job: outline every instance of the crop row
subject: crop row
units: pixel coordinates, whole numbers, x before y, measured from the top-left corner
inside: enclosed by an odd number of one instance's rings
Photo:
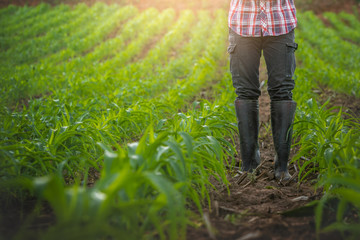
[[[338,33],[341,37],[352,41],[356,43],[360,43],[360,31],[359,33],[360,25],[360,21],[359,21],[355,18],[352,22],[353,24],[349,26],[341,17],[343,15],[346,16],[350,16],[354,17],[353,15],[342,13],[342,15],[329,12],[327,12],[322,15],[335,27],[335,28]]]
[[[22,7],[18,7],[10,5],[7,8],[1,9],[1,13],[0,18],[1,20],[0,25],[1,27],[5,27],[18,24],[19,23],[26,21],[26,19],[28,19],[44,13],[48,11],[51,7],[47,4],[39,4],[38,6],[34,7],[27,7],[29,6]]]
[[[87,38],[98,37],[93,41],[101,41],[102,37],[106,36],[116,27],[118,22],[121,22],[121,18],[128,18],[135,12],[130,9],[117,9],[113,6],[108,6],[104,4],[97,4],[88,10],[91,12],[81,14],[82,17],[76,18],[75,20],[63,25],[59,28],[50,28],[45,35],[32,39],[27,40],[18,45],[15,48],[11,48],[1,54],[4,59],[10,59],[13,61],[7,62],[10,66],[33,62],[44,56],[55,52],[65,47],[74,50],[80,47],[79,51],[88,49],[88,46],[81,42],[89,40]],[[96,42],[91,42],[89,43],[93,44]]]
[[[330,98],[322,105],[316,101],[317,96],[313,90],[318,88],[318,84],[324,84],[340,92],[354,95],[358,97],[360,92],[358,62],[350,62],[358,60],[359,47],[341,39],[341,35],[331,28],[326,28],[318,18],[311,12],[299,13],[301,21],[297,34],[297,40],[300,49],[296,52],[297,60],[301,63],[296,72],[296,88],[294,92],[294,96],[298,103],[298,108],[294,125],[294,136],[298,139],[299,151],[292,161],[298,164],[299,170],[299,181],[305,180],[308,175],[314,172],[318,172],[318,187],[324,187],[324,197],[317,203],[316,212],[316,227],[319,232],[323,225],[324,220],[323,214],[324,210],[329,211],[328,203],[335,199],[339,201],[334,211],[337,217],[335,222],[325,227],[322,231],[330,231],[335,230],[352,232],[352,237],[359,236],[359,219],[353,218],[348,221],[344,220],[351,218],[348,211],[353,211],[359,214],[360,210],[358,203],[360,195],[360,147],[360,134],[358,121],[351,118],[344,121],[342,108],[338,107],[329,108]]]
[[[134,15],[137,10],[133,7],[127,7],[119,9],[107,17],[106,12],[112,9],[105,10],[103,4],[96,4],[90,9],[75,21],[61,26],[61,28],[49,31],[45,36],[37,38],[27,43],[25,54],[21,52],[22,45],[15,50],[20,55],[10,54],[9,60],[3,65],[2,74],[1,78],[3,82],[1,89],[7,99],[2,99],[5,103],[11,99],[19,100],[22,97],[26,97],[40,93],[45,92],[44,86],[51,86],[47,81],[38,78],[44,78],[49,79],[49,75],[51,75],[53,66],[63,61],[68,60],[75,56],[91,49],[95,45],[100,43],[112,31],[122,23],[126,19]],[[14,68],[11,63],[11,58],[15,62],[20,62],[29,61],[45,54],[50,56],[34,64],[22,64]],[[104,10],[100,17],[95,22],[95,15],[100,13],[102,8]],[[89,20],[92,20],[84,27],[80,26]],[[63,45],[64,49],[59,49]],[[17,57],[22,60],[17,61]],[[44,44],[50,42],[50,45]],[[80,27],[82,31],[78,31]]]
[[[46,13],[30,19],[26,22],[11,26],[1,29],[0,33],[1,39],[1,50],[3,51],[21,43],[24,39],[28,39],[36,37],[44,33],[52,27],[57,27],[63,23],[65,23],[71,19],[74,19],[83,11],[79,8],[80,11],[69,11],[71,7],[64,5],[58,7],[46,12]]]
[[[313,12],[299,13],[299,19],[301,19],[299,26],[299,32],[300,41],[307,53],[304,58],[298,59],[310,68],[312,70],[313,78],[318,82],[329,86],[335,90],[359,97],[360,91],[360,82],[358,81],[360,78],[360,49],[358,45],[349,42],[342,39],[340,34],[333,29],[325,27],[321,20],[315,16]]]

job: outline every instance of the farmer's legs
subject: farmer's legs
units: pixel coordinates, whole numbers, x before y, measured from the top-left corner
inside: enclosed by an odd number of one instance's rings
[[[263,47],[264,55],[268,71],[268,90],[271,100],[271,122],[274,144],[276,153],[275,160],[275,178],[288,180],[290,177],[287,166],[289,157],[292,135],[292,125],[296,108],[296,102],[292,101],[292,91],[295,85],[293,78],[294,71],[296,66],[294,53],[298,45],[294,41],[294,33],[293,31],[288,34],[276,37],[264,37]]]
[[[228,51],[230,54],[230,69],[232,76],[233,85],[237,94],[237,98],[235,101],[235,107],[238,123],[238,127],[240,139],[240,147],[242,163],[240,168],[244,171],[250,171],[256,168],[260,162],[260,156],[258,140],[259,122],[259,112],[258,100],[257,100],[261,93],[259,83],[259,68],[261,52],[261,38],[248,38],[240,36],[230,30],[229,37],[229,46]]]
[[[294,72],[296,67],[295,57],[294,53],[298,45],[294,41],[294,31],[289,33],[284,35],[276,36],[263,37],[263,52],[267,67],[268,75],[268,90],[270,97],[272,101],[292,100],[292,90],[294,89],[295,83],[293,79]]]
[[[259,80],[259,69],[261,53],[261,39],[252,37],[243,37],[230,30],[229,35],[229,44],[228,51],[230,55],[230,69],[232,76],[233,85],[235,89],[237,95],[237,99],[257,100],[261,93],[260,89]]]

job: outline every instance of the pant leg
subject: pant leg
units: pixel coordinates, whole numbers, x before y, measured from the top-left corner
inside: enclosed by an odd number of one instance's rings
[[[228,51],[230,55],[230,69],[232,76],[233,85],[235,89],[237,95],[237,99],[257,100],[261,94],[259,80],[259,69],[261,53],[261,37],[243,37],[237,34],[230,29],[229,32],[229,44]]]
[[[268,73],[268,90],[271,100],[277,101],[286,100],[292,100],[292,91],[295,86],[295,82],[293,78],[294,73],[296,66],[295,57],[294,53],[297,48],[297,45],[294,41],[294,31],[292,31],[287,34],[278,36],[273,36],[263,37],[263,49],[264,57],[266,62]]]

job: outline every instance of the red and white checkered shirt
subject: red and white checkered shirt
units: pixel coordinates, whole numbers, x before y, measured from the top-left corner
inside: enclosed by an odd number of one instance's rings
[[[233,31],[242,36],[252,37],[269,36],[276,36],[285,34],[294,29],[297,25],[296,10],[294,0],[231,0],[228,22],[229,26]]]

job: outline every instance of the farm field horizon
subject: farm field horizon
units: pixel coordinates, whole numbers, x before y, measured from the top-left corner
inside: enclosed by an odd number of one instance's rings
[[[275,156],[270,123],[270,101],[267,91],[267,71],[262,57],[260,70],[261,94],[260,101],[260,149],[262,162],[259,174],[240,175],[240,150],[234,105],[235,95],[229,70],[227,9],[211,7],[197,10],[184,8],[165,8],[97,2],[89,5],[83,3],[51,5],[44,3],[33,6],[9,6],[0,8],[0,205],[0,239],[240,239],[249,236],[253,239],[357,239],[360,235],[360,106],[360,21],[356,11],[327,11],[316,14],[312,11],[298,10],[298,26],[295,31],[297,69],[295,75],[294,99],[298,105],[293,126],[294,136],[289,167],[292,180],[287,182],[275,181],[272,170]]]

